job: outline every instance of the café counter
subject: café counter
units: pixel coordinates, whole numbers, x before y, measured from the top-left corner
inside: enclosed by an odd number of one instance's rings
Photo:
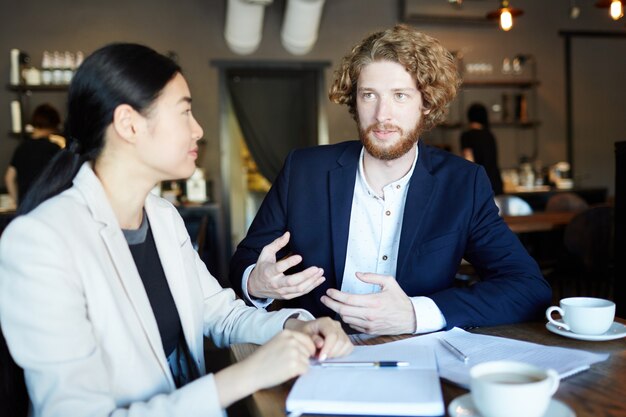
[[[590,205],[601,204],[607,202],[608,189],[604,187],[582,187],[570,189],[560,189],[544,186],[545,187],[519,188],[514,191],[508,191],[504,194],[517,196],[528,202],[533,211],[544,211],[548,201],[552,196],[562,193],[573,193],[578,195]]]

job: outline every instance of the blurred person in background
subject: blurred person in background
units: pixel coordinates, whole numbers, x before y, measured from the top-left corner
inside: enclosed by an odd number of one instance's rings
[[[498,153],[496,141],[494,136],[490,129],[487,107],[480,103],[473,103],[469,108],[467,114],[469,125],[469,129],[463,132],[460,139],[461,145],[461,151],[464,158],[483,166],[491,183],[495,195],[503,194],[503,184],[498,163]]]
[[[33,130],[30,137],[21,142],[16,149],[11,159],[10,164],[5,174],[5,184],[9,193],[17,204],[21,202],[35,180],[40,174],[45,166],[64,145],[63,137],[58,135],[61,119],[58,111],[49,104],[40,104],[33,113],[31,123]]]

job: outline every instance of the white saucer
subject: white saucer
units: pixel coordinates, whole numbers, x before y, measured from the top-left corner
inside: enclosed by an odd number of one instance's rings
[[[626,326],[617,322],[613,322],[613,323],[607,332],[599,335],[587,335],[577,334],[559,327],[549,322],[546,324],[546,328],[553,333],[570,338],[589,341],[607,341],[626,337]]]
[[[448,410],[450,417],[480,417],[480,415],[476,409],[471,397],[471,392],[454,399],[449,405]],[[574,411],[564,403],[555,399],[551,399],[550,403],[543,417],[575,417]]]

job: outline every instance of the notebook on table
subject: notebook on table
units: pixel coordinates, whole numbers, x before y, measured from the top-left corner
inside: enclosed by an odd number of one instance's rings
[[[406,366],[388,367],[365,366],[349,367],[325,367],[313,362],[308,372],[298,378],[287,397],[286,406],[288,412],[295,415],[300,414],[378,415],[393,416],[444,416],[444,406],[434,349],[428,346],[383,345],[356,346],[351,354],[345,357],[326,361],[331,362],[381,362],[385,361],[404,362]]]

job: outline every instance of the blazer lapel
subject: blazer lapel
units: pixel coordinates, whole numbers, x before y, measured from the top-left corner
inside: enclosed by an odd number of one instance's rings
[[[200,324],[196,322],[196,316],[193,311],[193,305],[190,301],[191,290],[185,277],[185,268],[181,254],[181,247],[187,238],[186,234],[181,234],[177,229],[174,223],[174,218],[171,206],[164,204],[160,201],[152,199],[150,195],[146,202],[146,209],[163,269],[178,312],[184,334],[190,351],[194,353],[202,351],[196,339],[196,329],[201,328]]]
[[[114,265],[119,279],[125,290],[127,296],[134,309],[155,356],[159,358],[159,362],[165,374],[169,376],[169,366],[166,362],[159,330],[155,317],[144,287],[127,244],[119,227],[108,226],[101,230],[102,238],[109,252],[110,258]]]
[[[404,276],[404,270],[409,255],[422,230],[425,214],[434,191],[437,186],[437,182],[430,172],[430,160],[428,150],[420,141],[418,160],[409,184],[409,187],[406,199],[398,253],[398,260],[396,274],[396,278]]]
[[[355,146],[348,147],[338,159],[339,167],[329,172],[329,197],[331,217],[331,225],[334,271],[336,279],[336,288],[341,288],[345,264],[349,231],[351,210],[359,158],[361,147],[360,143],[355,142]]]
[[[110,277],[119,280],[139,320],[153,353],[158,360],[166,378],[173,384],[170,375],[169,367],[164,354],[162,342],[154,314],[130,250],[100,182],[91,168],[90,163],[85,162],[74,180],[74,186],[80,191],[95,220],[103,224],[100,234],[109,255],[111,261],[117,273],[117,277]]]

